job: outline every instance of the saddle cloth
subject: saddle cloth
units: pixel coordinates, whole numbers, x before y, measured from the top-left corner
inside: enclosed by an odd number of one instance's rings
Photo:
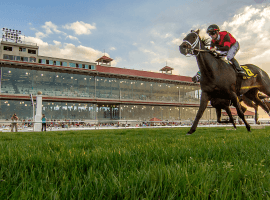
[[[242,78],[244,79],[248,79],[252,77],[257,77],[257,74],[254,74],[247,66],[243,65],[239,66],[245,71],[246,74],[247,75]]]

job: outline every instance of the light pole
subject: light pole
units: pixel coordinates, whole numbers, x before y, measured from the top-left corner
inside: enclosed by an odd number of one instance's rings
[[[5,33],[2,34],[2,40],[6,40],[6,41],[10,40],[16,43],[22,43],[20,35],[21,35],[21,31],[19,30],[10,29],[6,28],[4,28],[1,30]]]

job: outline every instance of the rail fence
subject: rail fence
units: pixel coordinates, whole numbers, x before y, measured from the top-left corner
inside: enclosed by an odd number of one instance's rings
[[[49,131],[77,130],[84,130],[107,129],[114,129],[137,128],[162,128],[185,127],[190,127],[194,122],[190,120],[184,120],[162,121],[156,121],[134,120],[85,120],[87,121],[82,120],[78,120],[70,121],[72,120],[65,121],[58,120],[54,121],[46,121],[46,130]],[[4,121],[0,121],[0,131],[5,132],[11,132],[11,123],[17,123],[18,128],[18,132],[34,131],[34,128],[33,124],[42,124],[42,121],[20,121],[14,122],[10,120],[6,120]],[[200,127],[232,127],[232,124],[220,124],[215,120],[201,120],[198,125]],[[270,125],[270,118],[269,121],[260,122],[265,125]],[[237,125],[243,126],[243,123],[236,122]],[[35,130],[36,131],[41,131],[41,127],[40,130]]]

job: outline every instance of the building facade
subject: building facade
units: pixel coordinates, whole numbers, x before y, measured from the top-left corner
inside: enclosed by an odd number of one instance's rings
[[[95,62],[90,62],[42,56],[38,54],[39,47],[35,44],[25,44],[2,41],[0,55],[1,78],[0,113],[1,119],[9,119],[15,111],[21,119],[32,119],[33,112],[29,95],[31,94],[36,95],[38,91],[41,91],[43,96],[43,112],[48,119],[99,120],[142,120],[147,121],[155,117],[162,120],[181,120],[194,119],[198,109],[200,96],[200,88],[199,84],[194,84],[190,77],[168,74],[122,68],[112,67],[111,64],[112,59],[105,56],[102,57]],[[209,107],[205,112],[203,119],[215,119],[215,112]]]

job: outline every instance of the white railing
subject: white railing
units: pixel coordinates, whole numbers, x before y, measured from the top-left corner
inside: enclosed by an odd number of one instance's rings
[[[190,120],[186,120],[178,121],[180,120],[166,121],[154,121],[132,120],[94,120],[82,121],[78,120],[76,121],[46,121],[46,127],[47,131],[53,131],[76,130],[84,130],[107,129],[115,129],[138,128],[163,128],[184,127],[190,127],[194,123]],[[11,132],[11,123],[18,123],[18,132],[24,132],[33,131],[33,123],[44,123],[41,121],[36,122],[32,121],[20,121],[16,122],[8,121],[0,121],[0,124],[4,124],[4,127],[0,127],[0,131],[5,132]],[[201,127],[232,127],[232,124],[220,124],[213,120],[202,120],[198,126]],[[270,120],[262,124],[265,126],[270,126]],[[236,122],[237,126],[245,126],[238,123]]]

